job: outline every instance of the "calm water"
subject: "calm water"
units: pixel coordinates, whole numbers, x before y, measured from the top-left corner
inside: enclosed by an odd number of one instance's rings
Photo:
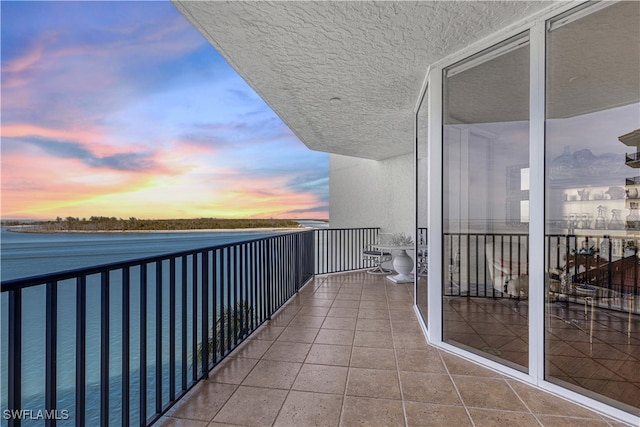
[[[0,274],[3,281],[18,278],[50,273],[150,256],[206,247],[273,235],[277,233],[260,231],[226,232],[189,232],[167,233],[62,233],[50,234],[10,232],[3,228],[0,234],[1,260]]]
[[[204,247],[269,236],[279,233],[261,231],[104,234],[38,234],[9,232],[5,228],[1,232],[1,280],[31,276]],[[43,286],[23,290],[23,367],[28,367],[23,370],[23,409],[44,410],[44,383],[45,361],[44,357],[45,295]],[[58,409],[69,409],[70,419],[57,422],[62,426],[75,424],[75,397],[73,393],[75,382],[75,282],[60,282],[58,289]],[[99,277],[87,278],[87,397],[86,425],[95,425],[99,419],[100,307]],[[110,334],[110,372],[120,373],[121,325],[120,296],[121,285],[117,280],[111,285]],[[7,297],[3,294],[0,301],[0,321],[2,333],[0,361],[2,371],[0,387],[0,426],[8,425],[1,415],[6,406],[7,398]],[[148,321],[148,389],[151,396],[155,386],[153,377],[155,366],[155,323]],[[120,425],[120,412],[118,406],[121,391],[120,374],[113,374],[109,380],[112,399],[110,425]],[[139,342],[139,295],[136,291],[136,284],[131,280],[131,343]],[[136,425],[139,411],[139,379],[137,371],[131,371],[131,422]],[[149,289],[147,302],[149,319],[155,319],[155,290]],[[163,334],[168,334],[168,301],[164,297],[163,318]],[[132,345],[131,366],[138,366],[139,362],[136,345]],[[44,425],[43,420],[24,420],[23,426]],[[148,411],[152,413],[155,403],[152,396],[148,403]],[[163,361],[168,361],[168,346],[164,345]],[[168,366],[164,371],[163,384],[168,384]],[[180,302],[177,298],[177,311],[181,312]],[[180,366],[180,354],[177,354],[177,366]],[[192,358],[190,352],[188,358],[190,368]],[[308,227],[322,224],[306,223]],[[178,338],[178,348],[182,344]]]

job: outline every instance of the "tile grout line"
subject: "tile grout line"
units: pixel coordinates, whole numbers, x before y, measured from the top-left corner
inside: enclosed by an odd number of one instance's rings
[[[448,366],[444,360],[440,351],[438,351],[438,355],[446,371],[449,378],[453,385],[455,390],[470,421],[472,426],[476,426],[475,422],[471,416],[468,408],[459,390],[457,385],[454,380]]]
[[[400,373],[397,352],[396,343],[394,339],[395,333],[395,329],[391,317],[391,310],[389,306],[389,302],[387,288],[385,285],[385,294],[387,301],[387,309],[389,317],[389,321],[391,332],[391,336],[396,367],[396,373],[400,394],[401,401],[404,420],[405,426],[409,426],[404,395]]]

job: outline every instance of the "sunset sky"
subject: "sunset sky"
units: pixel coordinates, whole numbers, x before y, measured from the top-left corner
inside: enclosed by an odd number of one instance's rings
[[[0,2],[1,12],[2,218],[48,219],[71,216],[77,217],[102,216],[152,218],[230,217],[328,218],[328,154],[310,151],[169,2]]]

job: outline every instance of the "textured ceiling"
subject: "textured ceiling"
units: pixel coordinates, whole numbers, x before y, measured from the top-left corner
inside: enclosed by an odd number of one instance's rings
[[[429,65],[547,6],[550,2],[508,1],[337,2],[263,2],[177,1],[173,3],[257,92],[309,148],[339,154],[380,160],[410,152],[414,145],[414,106]]]

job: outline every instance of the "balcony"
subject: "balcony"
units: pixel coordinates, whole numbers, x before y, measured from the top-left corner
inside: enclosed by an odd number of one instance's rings
[[[159,426],[256,425],[298,426],[405,425],[538,425],[538,421],[543,425],[607,425],[610,421],[591,411],[428,345],[417,321],[413,306],[413,285],[398,285],[378,276],[356,272],[336,275],[317,276],[225,360],[210,372],[208,380],[201,382],[160,420]]]
[[[247,425],[418,425],[425,422],[442,425],[514,424],[606,425],[613,420],[428,345],[413,309],[413,284],[397,284],[365,273],[360,249],[376,239],[378,228],[308,231],[2,283],[3,334],[8,340],[7,360],[2,361],[7,376],[2,409],[68,410],[71,419],[59,425],[209,425],[224,424]],[[41,321],[34,323],[28,301],[39,295],[46,299],[46,312]],[[41,336],[36,351],[27,351],[26,337]],[[44,366],[43,375],[33,376],[34,359]],[[21,426],[21,418],[7,419],[9,426]],[[507,299],[496,299],[494,304],[510,304]],[[477,308],[468,307],[470,319]],[[463,318],[465,305],[457,308]]]

